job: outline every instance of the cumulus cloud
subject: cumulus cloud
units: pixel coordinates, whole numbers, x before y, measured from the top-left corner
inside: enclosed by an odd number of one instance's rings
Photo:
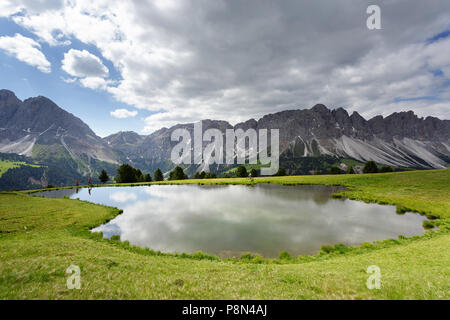
[[[71,0],[60,8],[54,7],[36,14],[26,6],[22,6],[23,14],[14,16],[13,20],[50,45],[64,45],[73,38],[97,48],[103,57],[111,62],[120,74],[120,80],[116,83],[98,80],[108,76],[107,69],[97,57],[90,59],[92,68],[74,67],[69,58],[91,57],[90,53],[71,49],[65,71],[73,76],[85,78],[83,86],[104,89],[119,101],[140,108],[158,112],[146,119],[146,131],[180,122],[211,118],[235,122],[286,109],[309,107],[320,102],[332,107],[343,107],[361,112],[365,117],[412,109],[420,115],[432,115],[450,118],[448,38],[430,41],[436,34],[450,29],[450,2],[446,0],[430,0],[425,7],[422,0],[404,0],[380,2],[383,30],[368,30],[366,26],[366,6],[376,3],[370,0],[314,1],[287,0],[274,2],[269,0],[227,1],[109,1]],[[430,96],[435,99],[420,99]]]
[[[64,3],[64,0],[2,0],[0,3],[0,17],[7,17],[27,11],[30,14],[38,14],[45,11],[61,9]]]
[[[15,1],[9,0],[4,0],[0,2],[0,17],[7,17],[20,11],[21,10],[21,6],[16,3]]]
[[[114,201],[116,202],[123,203],[133,200],[135,200],[137,199],[137,195],[133,193],[129,192],[124,192],[118,191],[120,192],[114,192],[110,194],[109,198]]]
[[[203,114],[192,110],[193,109],[187,109],[185,110],[180,110],[176,113],[172,112],[162,112],[153,114],[145,118],[145,126],[142,131],[145,133],[150,133],[164,127],[168,128],[177,124],[182,123],[191,123],[196,122],[203,119]]]
[[[136,111],[132,111],[125,109],[117,109],[114,111],[110,112],[110,115],[116,118],[121,119],[132,117],[134,117],[139,113]]]
[[[15,34],[15,36],[13,37],[4,36],[0,37],[0,49],[4,50],[8,54],[29,65],[37,68],[41,71],[45,73],[51,73],[51,63],[47,59],[40,49],[41,45],[32,39],[27,37],[25,37],[20,34]]]
[[[80,82],[83,87],[89,88],[95,90],[107,90],[108,86],[114,83],[114,82],[110,80],[106,80],[100,77],[85,77],[87,78],[80,79]]]
[[[77,82],[77,78],[67,78],[61,77],[61,80],[63,80],[63,82],[71,84],[69,83],[75,83]]]
[[[64,58],[62,61],[62,69],[70,75],[76,77],[103,78],[108,76],[109,72],[108,68],[106,67],[98,57],[90,53],[86,50],[79,51],[81,50],[70,49],[69,51],[64,54]]]

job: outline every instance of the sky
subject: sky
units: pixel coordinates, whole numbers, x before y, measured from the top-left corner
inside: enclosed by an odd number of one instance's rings
[[[309,108],[320,102],[331,108],[343,107],[350,112],[357,111],[367,119],[379,114],[386,116],[394,112],[413,110],[419,117],[433,116],[450,120],[450,0],[344,0],[336,1],[314,0],[157,0],[151,1],[79,0],[1,0],[0,5],[0,88],[13,90],[20,99],[42,95],[51,99],[61,107],[82,119],[100,136],[131,130],[144,134],[177,124],[207,119],[226,120],[233,124],[283,110]],[[381,10],[381,29],[370,30],[366,25],[368,5],[378,5]]]

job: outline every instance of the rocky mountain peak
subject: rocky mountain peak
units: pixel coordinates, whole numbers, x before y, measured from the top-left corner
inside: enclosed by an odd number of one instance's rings
[[[20,101],[16,96],[14,92],[5,89],[1,89],[0,92],[0,100],[4,100],[13,99]]]
[[[140,135],[137,133],[133,131],[121,131],[119,132],[111,135],[104,138],[103,138],[107,143],[111,145],[130,144],[136,144],[142,142],[145,137]]]
[[[330,109],[328,109],[325,105],[321,104],[317,104],[309,110],[312,110],[310,111],[321,113],[325,113],[330,111]]]
[[[441,168],[449,166],[450,152],[450,121],[432,117],[420,118],[411,111],[394,113],[388,117],[376,116],[368,121],[356,111],[350,115],[344,108],[330,109],[320,103],[309,109],[288,110],[265,115],[258,120],[252,119],[236,124],[233,129],[279,129],[280,153],[286,155],[295,162],[295,159],[323,156],[341,158],[351,158],[362,162],[370,160],[389,165],[431,168]],[[171,134],[175,129],[184,128],[193,133],[194,123],[178,124],[169,128],[163,128],[145,136],[129,131],[119,132],[102,139],[98,137],[84,122],[60,108],[52,101],[44,97],[31,98],[22,102],[9,90],[0,90],[0,152],[29,154],[35,145],[61,146],[79,162],[84,162],[88,168],[92,158],[113,163],[128,163],[153,172],[158,166],[165,170],[171,170],[170,154],[173,147],[177,142],[171,141]],[[202,121],[203,131],[214,128],[223,132],[234,127],[229,122],[208,119]]]

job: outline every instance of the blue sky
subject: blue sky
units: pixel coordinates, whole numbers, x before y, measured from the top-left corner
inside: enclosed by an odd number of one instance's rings
[[[80,118],[94,130],[97,135],[104,136],[120,131],[141,131],[144,126],[144,122],[142,118],[153,113],[145,110],[139,110],[139,114],[135,118],[118,119],[110,115],[111,111],[122,108],[133,110],[132,106],[118,101],[106,92],[92,90],[73,83],[65,83],[61,78],[69,78],[68,74],[61,70],[61,62],[69,46],[51,46],[41,42],[42,50],[52,65],[52,70],[49,74],[41,72],[34,67],[20,61],[0,49],[0,61],[2,72],[0,72],[0,88],[13,91],[19,99],[24,100],[30,97],[45,96],[49,98],[62,108]],[[0,36],[13,36],[18,33],[35,39],[34,35],[7,18],[0,18]],[[95,47],[84,44],[79,41],[72,41],[70,48],[81,50],[85,49],[100,57],[102,57]],[[104,64],[108,67],[112,79],[120,79],[120,75],[108,60],[102,59]]]
[[[48,97],[61,107],[82,119],[100,136],[131,130],[141,133],[150,133],[163,127],[206,119],[226,120],[233,124],[287,109],[309,108],[320,102],[331,108],[342,107],[350,112],[357,111],[368,119],[379,114],[386,116],[394,112],[413,110],[419,116],[434,116],[450,119],[450,2],[446,0],[431,0],[425,7],[422,0],[409,0],[406,8],[403,1],[380,3],[382,30],[369,30],[366,25],[367,6],[374,3],[369,0],[345,0],[337,2],[306,2],[294,0],[275,2],[268,0],[228,1],[149,0],[143,1],[39,0],[1,0],[0,5],[0,87],[14,91],[20,99],[41,95]]]

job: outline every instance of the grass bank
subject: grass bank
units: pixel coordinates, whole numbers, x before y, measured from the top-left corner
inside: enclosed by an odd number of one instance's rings
[[[327,247],[317,256],[290,257],[285,255],[282,260],[268,260],[247,256],[240,260],[222,260],[206,255],[167,255],[134,247],[122,242],[104,240],[90,233],[89,229],[111,219],[121,212],[117,209],[101,206],[77,200],[30,197],[24,193],[0,193],[0,298],[99,299],[119,298],[172,299],[327,299],[450,299],[450,170],[434,170],[368,175],[306,176],[245,179],[223,179],[172,181],[162,184],[253,184],[258,183],[343,185],[348,189],[338,195],[364,201],[397,205],[398,212],[413,211],[428,215],[433,224],[441,226],[420,237],[394,239],[373,244],[365,244],[357,248]],[[72,264],[80,266],[82,286],[80,290],[67,290],[65,269]],[[366,268],[371,265],[379,265],[382,276],[382,289],[368,290]]]

